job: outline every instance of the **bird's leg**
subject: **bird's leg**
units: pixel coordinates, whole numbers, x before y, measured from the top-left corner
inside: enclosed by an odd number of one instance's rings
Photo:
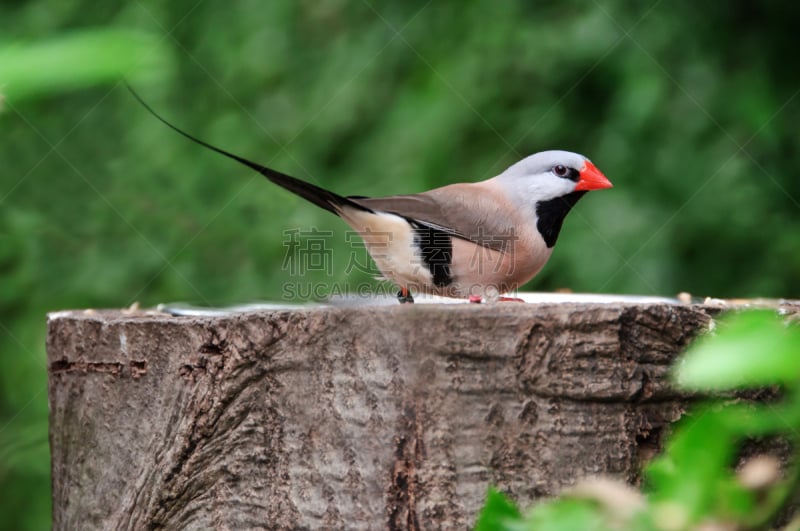
[[[402,287],[397,295],[398,300],[401,304],[408,303],[414,303],[414,300],[409,289],[408,288]]]
[[[525,301],[524,300],[520,298],[510,297],[499,297],[498,301],[503,302],[520,302],[524,303]]]
[[[482,301],[482,297],[479,295],[470,295],[468,301],[469,299],[469,303],[481,303]]]

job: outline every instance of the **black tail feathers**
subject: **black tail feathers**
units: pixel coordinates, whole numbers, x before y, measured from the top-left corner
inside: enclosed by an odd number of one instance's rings
[[[361,210],[370,210],[346,198],[317,186],[256,163],[217,147],[195,137],[173,125],[157,113],[127,84],[128,89],[141,105],[160,121],[181,135],[196,143],[245,165],[256,171],[274,183],[326,210],[338,215],[337,207],[347,206]]]

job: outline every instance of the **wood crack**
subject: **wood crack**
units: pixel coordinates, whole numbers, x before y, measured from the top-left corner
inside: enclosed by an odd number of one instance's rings
[[[62,359],[51,362],[49,369],[50,374],[80,373],[87,374],[107,374],[118,377],[130,377],[136,379],[141,377],[147,373],[147,360],[131,360],[127,362],[95,361],[70,361],[64,357]]]

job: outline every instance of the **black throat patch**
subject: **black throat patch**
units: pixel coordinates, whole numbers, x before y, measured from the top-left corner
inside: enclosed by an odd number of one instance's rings
[[[429,269],[434,285],[440,287],[450,285],[453,280],[451,275],[452,251],[452,239],[450,235],[442,231],[431,228],[409,219],[409,223],[415,231],[415,242],[420,248],[423,261]]]
[[[566,216],[579,199],[587,192],[585,191],[576,191],[557,198],[545,201],[541,201],[536,204],[537,222],[537,228],[544,239],[548,248],[552,248],[556,242],[564,220]]]

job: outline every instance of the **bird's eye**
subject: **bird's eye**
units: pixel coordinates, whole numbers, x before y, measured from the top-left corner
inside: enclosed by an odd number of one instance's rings
[[[554,166],[552,171],[553,171],[556,176],[562,177],[566,176],[568,172],[568,169],[563,165],[558,165]]]

